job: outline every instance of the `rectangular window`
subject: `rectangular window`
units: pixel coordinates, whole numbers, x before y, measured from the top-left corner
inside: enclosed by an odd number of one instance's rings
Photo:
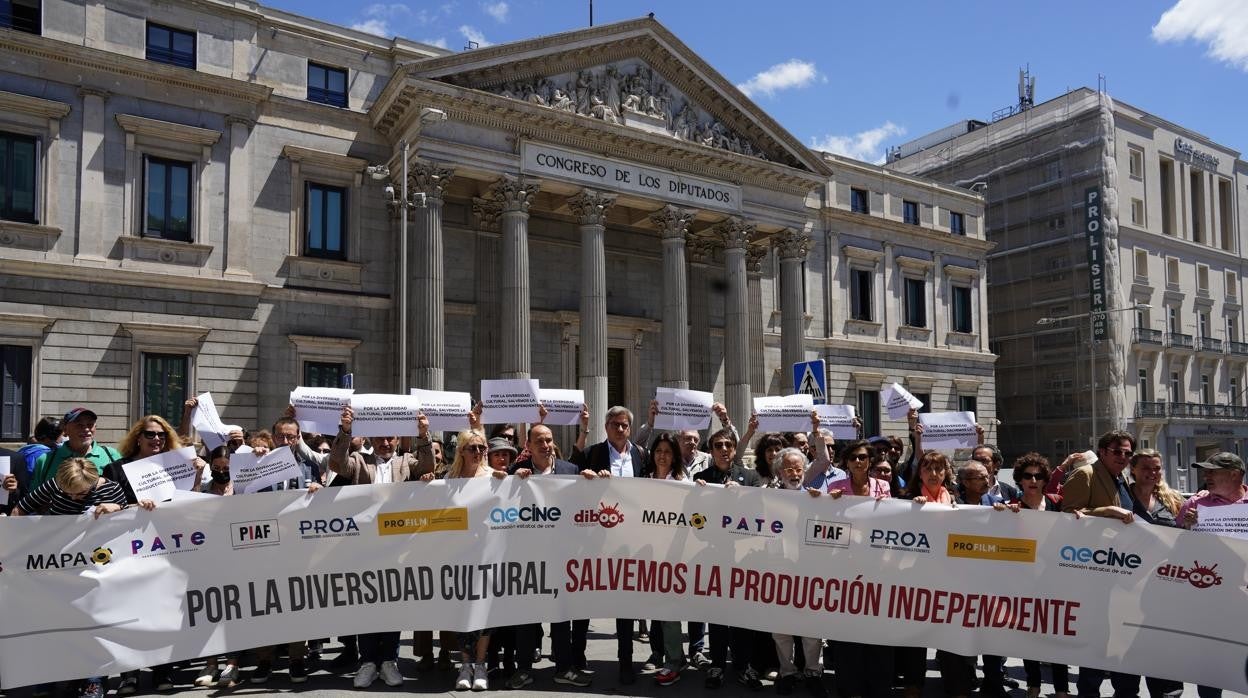
[[[1173,161],[1166,158],[1160,158],[1159,166],[1161,203],[1161,221],[1162,233],[1166,235],[1175,235],[1176,222],[1175,217],[1175,188],[1174,165]]]
[[[346,70],[333,68],[309,62],[307,74],[307,100],[338,107],[346,108],[348,104],[346,89],[347,74]]]
[[[1237,317],[1232,315],[1226,318],[1226,339],[1229,341],[1239,341],[1239,337]]]
[[[1147,250],[1138,248],[1134,250],[1134,275],[1136,279],[1143,280],[1148,280],[1148,254]]]
[[[1208,312],[1198,312],[1198,330],[1200,339],[1210,337],[1209,331],[1210,329],[1210,320]]]
[[[952,212],[950,214],[950,232],[955,235],[966,236],[964,213]]]
[[[1177,404],[1184,402],[1182,394],[1180,376],[1178,372],[1171,372],[1170,377],[1170,399],[1172,403]]]
[[[41,34],[41,0],[0,0],[0,26],[28,33]]]
[[[918,410],[919,413],[930,413],[932,408],[932,402],[930,393],[914,392],[911,393],[924,404]]]
[[[1197,266],[1197,291],[1202,295],[1209,295],[1209,268],[1207,265],[1199,264]]]
[[[307,184],[305,219],[306,227],[305,256],[338,259],[345,259],[346,243],[345,239],[347,223],[346,188],[311,183]]]
[[[1239,379],[1236,377],[1230,377],[1228,383],[1229,396],[1228,403],[1237,406],[1241,404],[1240,400]]]
[[[186,355],[146,353],[142,353],[142,413],[160,415],[175,426],[180,426],[182,407],[188,396],[188,385],[190,356]]]
[[[851,188],[851,211],[858,213],[869,213],[870,211],[868,194],[867,190],[855,188]]]
[[[1138,369],[1138,392],[1137,401],[1142,402],[1149,402],[1149,381],[1147,369]]]
[[[925,280],[914,278],[904,278],[905,302],[905,325],[912,327],[926,327],[926,313]]]
[[[31,347],[18,345],[0,345],[0,440],[13,442],[25,440],[30,433],[29,412],[31,401],[32,351]]]
[[[1229,271],[1224,272],[1225,294],[1226,298],[1230,299],[1234,299],[1238,297],[1238,283],[1239,281],[1237,272],[1227,270]]]
[[[327,362],[305,361],[304,366],[302,387],[311,387],[339,388],[345,371],[345,365],[341,363]]]
[[[1172,305],[1167,307],[1167,329],[1169,333],[1176,334],[1181,333],[1181,328],[1178,313],[1178,308]]]
[[[1133,147],[1129,147],[1129,173],[1132,178],[1142,179],[1144,175],[1144,152],[1140,149]]]
[[[977,413],[977,396],[967,396],[963,395],[958,397],[958,411],[963,412],[968,412]]]
[[[862,433],[865,437],[878,435],[880,428],[880,413],[879,392],[875,390],[858,390],[858,415],[862,422]]]
[[[191,242],[192,188],[192,163],[150,157],[145,157],[145,216],[144,236],[186,242]]]
[[[1131,198],[1131,219],[1133,224],[1141,226],[1145,226],[1145,210],[1143,200],[1135,198]]]
[[[1203,373],[1200,377],[1200,402],[1203,404],[1212,404],[1209,376]]]
[[[1177,286],[1179,283],[1179,262],[1177,258],[1169,257],[1166,261],[1166,284]]]
[[[858,269],[851,269],[851,317],[856,320],[873,321],[873,282],[874,274],[872,270]]]
[[[917,202],[909,201],[903,201],[903,219],[906,224],[918,225],[920,224],[919,213],[919,207]]]
[[[38,140],[34,137],[0,132],[0,219],[37,224],[36,211],[36,189],[38,162]],[[4,0],[0,0],[1,7]]]
[[[1045,164],[1044,172],[1044,182],[1056,181],[1062,177],[1062,170],[1060,162],[1056,161]]]
[[[196,33],[163,26],[149,22],[147,26],[146,47],[146,58],[150,61],[168,64],[192,69],[196,69]]]
[[[954,285],[952,289],[953,299],[952,308],[953,318],[953,328],[954,332],[969,333],[974,332],[972,309],[972,296],[970,287]]]

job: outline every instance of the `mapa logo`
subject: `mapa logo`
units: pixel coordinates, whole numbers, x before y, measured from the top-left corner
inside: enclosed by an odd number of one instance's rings
[[[112,560],[112,549],[102,546],[96,548],[89,554],[80,551],[28,554],[26,564],[26,570],[62,570],[82,568],[94,565],[103,566],[109,564]]]
[[[808,544],[827,547],[848,548],[851,541],[853,527],[849,523],[814,519],[806,519],[806,525],[805,542]]]
[[[150,539],[143,538],[133,539],[131,543],[132,555],[144,557],[160,556],[195,550],[205,542],[205,533],[198,531],[187,534],[179,532],[170,534],[154,536]]]
[[[613,528],[623,522],[625,518],[617,503],[608,507],[604,502],[600,502],[598,509],[583,509],[574,516],[574,523],[579,526],[590,526],[599,525],[604,528]]]
[[[1175,582],[1187,582],[1198,589],[1205,589],[1222,584],[1223,578],[1216,573],[1217,565],[1202,565],[1198,560],[1190,567],[1185,567],[1181,565],[1168,563],[1164,564],[1157,569],[1157,575],[1163,579]]]
[[[677,527],[690,527],[700,530],[706,525],[706,517],[702,513],[696,512],[687,515],[683,512],[671,511],[663,511],[647,509],[642,511],[642,523],[648,525],[670,526]]]

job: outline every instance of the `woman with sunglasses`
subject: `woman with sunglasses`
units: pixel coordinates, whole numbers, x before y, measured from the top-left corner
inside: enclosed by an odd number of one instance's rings
[[[841,451],[840,464],[841,468],[848,473],[847,477],[831,481],[827,486],[827,492],[834,500],[845,494],[859,496],[867,496],[879,499],[892,497],[888,482],[870,476],[869,470],[871,461],[876,455],[868,442],[864,440],[857,440],[845,444]]]

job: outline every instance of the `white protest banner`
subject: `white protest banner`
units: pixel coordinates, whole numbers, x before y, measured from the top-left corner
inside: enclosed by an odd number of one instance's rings
[[[1193,530],[1212,533],[1243,539],[1248,539],[1248,503],[1237,503],[1228,505],[1207,507],[1203,506],[1197,508],[1197,522]]]
[[[919,409],[923,407],[923,402],[897,383],[893,383],[881,391],[881,397],[887,414],[890,419],[901,419],[906,417],[910,409]]]
[[[855,440],[859,438],[858,430],[854,423],[856,415],[855,407],[851,405],[815,405],[814,409],[820,420],[820,429],[825,428],[831,431],[834,438],[839,441]]]
[[[837,500],[775,489],[706,487],[639,479],[584,480],[573,475],[330,488],[317,493],[283,492],[163,504],[152,512],[129,510],[99,518],[37,517],[0,520],[0,605],[0,682],[6,687],[100,675],[325,635],[433,629],[464,630],[581,618],[657,617],[880,645],[937,648],[967,656],[987,653],[1153,676],[1246,692],[1244,633],[1248,618],[1243,589],[1248,561],[1248,541],[1169,528],[1027,511],[1020,513],[845,496]],[[703,512],[705,525],[693,528],[670,512]],[[518,525],[505,515],[515,507],[531,512],[530,520]]]
[[[467,430],[470,425],[468,415],[472,408],[470,393],[417,389],[410,389],[412,395],[417,397],[420,408],[429,421],[430,432]]]
[[[919,423],[923,426],[922,445],[924,450],[950,451],[973,448],[977,443],[976,423],[974,412],[942,412],[938,413],[919,413]]]
[[[290,395],[290,403],[295,409],[295,416],[302,431],[307,432],[335,435],[339,428],[342,409],[353,393],[352,389],[329,388],[297,387]]]
[[[539,399],[547,411],[547,415],[542,422],[547,425],[576,425],[580,423],[580,416],[585,404],[584,391],[575,389],[556,389],[540,388],[539,393]]]
[[[9,456],[0,456],[0,480],[2,480],[10,474],[11,474],[11,461]],[[7,505],[9,500],[9,492],[6,490],[0,489],[0,505]]]
[[[654,433],[661,431],[681,431],[693,429],[699,430],[707,428],[711,422],[711,408],[714,402],[713,393],[694,390],[658,387],[654,398],[658,404],[658,413],[651,428]]]
[[[761,397],[753,399],[753,407],[758,419],[758,432],[805,432],[811,429],[810,415],[813,408],[813,399],[810,394],[802,393],[793,395]]]
[[[481,381],[481,400],[483,408],[481,419],[482,424],[519,423],[535,423],[541,418],[538,405],[539,397],[539,381],[535,379],[499,379]]]
[[[420,411],[419,397],[411,395],[379,394],[353,394],[348,401],[354,413],[351,431],[352,435],[365,437],[380,436],[415,436],[419,434],[418,419]]]
[[[193,489],[196,477],[195,462],[196,456],[194,447],[190,446],[162,453],[152,457],[124,464],[122,468],[138,500],[150,499],[155,502],[162,502],[173,498],[177,490],[189,491]]]
[[[245,494],[252,493],[278,483],[298,478],[302,475],[302,471],[289,447],[282,447],[271,451],[262,457],[257,457],[254,451],[249,453],[235,452],[230,458],[230,466],[231,478],[235,492]]]
[[[191,424],[209,451],[225,444],[228,440],[228,435],[232,425],[223,424],[210,392],[206,392],[196,397],[196,406],[191,415]]]

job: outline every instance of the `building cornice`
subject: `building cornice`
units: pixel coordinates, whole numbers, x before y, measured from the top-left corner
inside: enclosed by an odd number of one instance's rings
[[[115,118],[119,126],[127,133],[203,146],[209,146],[215,144],[223,134],[219,131],[164,121],[128,114],[117,114]]]
[[[9,113],[20,113],[42,118],[59,119],[67,115],[71,109],[69,104],[16,93],[0,91],[0,112]]]
[[[830,227],[836,227],[835,223],[844,223],[892,234],[888,240],[900,245],[911,244],[919,245],[938,243],[944,253],[966,254],[970,255],[985,254],[996,247],[998,243],[971,237],[967,237],[879,217],[835,208],[824,208]],[[907,238],[915,242],[907,242]]]
[[[330,169],[345,171],[356,173],[360,172],[368,165],[367,160],[350,156],[287,144],[282,148],[282,156],[292,161],[321,166]]]
[[[0,259],[0,276],[15,278],[24,277],[51,279],[64,279],[88,269],[91,282],[120,285],[206,292],[259,298],[266,284],[233,278],[158,273],[130,268],[125,269],[21,259]]]

